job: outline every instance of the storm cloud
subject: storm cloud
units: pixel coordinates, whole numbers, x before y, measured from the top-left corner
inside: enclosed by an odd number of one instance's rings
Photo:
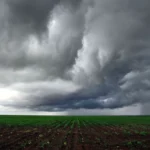
[[[148,107],[150,103],[150,31],[150,0],[126,0],[124,1],[118,0],[43,0],[1,0],[0,3],[0,90],[0,107],[9,107],[17,109],[27,109],[37,111],[48,111],[50,112],[65,111],[72,115],[71,110],[100,110],[114,110],[116,115],[116,110],[136,105],[141,106],[141,114],[150,114]]]

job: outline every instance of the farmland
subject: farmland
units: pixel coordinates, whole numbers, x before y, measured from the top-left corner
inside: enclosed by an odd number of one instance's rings
[[[146,150],[150,149],[150,116],[0,116],[0,150],[46,150],[102,150],[126,150],[130,149],[135,150],[142,149]]]

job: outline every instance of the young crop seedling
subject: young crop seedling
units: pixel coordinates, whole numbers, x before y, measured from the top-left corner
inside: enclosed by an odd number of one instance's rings
[[[119,133],[117,132],[114,133],[117,135],[119,135]]]
[[[29,143],[27,141],[20,144],[22,145],[19,145],[23,148],[25,148]],[[31,143],[30,142],[30,144],[31,144]]]
[[[39,134],[39,138],[43,137],[43,135],[41,134]]]
[[[104,145],[106,149],[108,146],[107,142],[104,141]]]
[[[32,142],[30,139],[28,142],[29,146]]]
[[[126,143],[124,144],[128,146],[128,147],[132,147],[133,146],[131,141],[129,141]]]
[[[136,130],[135,129],[134,133],[137,134],[140,132]]]
[[[23,142],[20,146],[23,148],[27,147],[26,146],[25,142],[24,144]]]
[[[84,141],[84,138],[82,136],[81,140],[83,144]]]
[[[126,130],[124,130],[123,133],[124,134],[129,136],[130,134],[131,136],[131,132]]]
[[[131,147],[135,147],[140,146],[140,147],[144,144],[140,141],[139,141],[133,140],[135,141],[129,141],[124,144],[126,145],[131,148]]]
[[[142,142],[140,141],[135,142],[139,145],[142,145]]]
[[[143,136],[146,136],[148,133],[144,131],[141,131],[139,134]]]
[[[39,147],[42,148],[44,148],[44,145],[46,144],[42,143],[41,143]]]
[[[38,147],[43,148],[46,146],[49,146],[50,144],[50,142],[48,141],[43,141],[39,144],[41,145]]]

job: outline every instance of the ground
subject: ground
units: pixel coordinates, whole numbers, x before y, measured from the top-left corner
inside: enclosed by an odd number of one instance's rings
[[[114,125],[106,124],[104,125],[91,123],[84,120],[84,125],[80,126],[81,125],[74,121],[72,123],[60,126],[55,124],[52,126],[4,126],[4,125],[0,127],[0,150],[57,150],[126,150],[130,149],[135,150],[150,150],[150,129],[149,125],[142,124],[138,125],[133,124],[121,125]]]

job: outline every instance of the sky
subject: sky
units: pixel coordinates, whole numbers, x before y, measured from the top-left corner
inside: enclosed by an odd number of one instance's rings
[[[0,114],[57,115],[150,115],[150,27],[150,0],[55,0],[0,0]]]

